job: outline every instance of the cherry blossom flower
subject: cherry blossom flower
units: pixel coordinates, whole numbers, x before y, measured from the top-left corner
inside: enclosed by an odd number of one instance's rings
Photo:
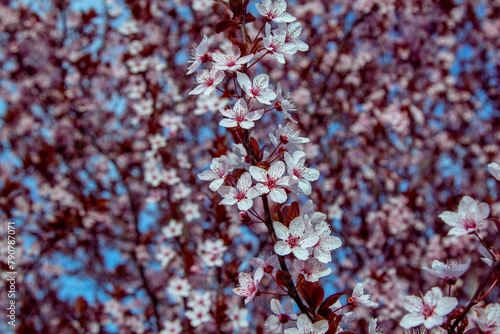
[[[240,58],[241,52],[238,46],[227,47],[224,54],[216,53],[212,53],[212,58],[214,62],[213,68],[217,70],[237,71],[241,69],[243,65],[249,62],[253,57],[253,53]]]
[[[306,154],[302,151],[295,151],[292,156],[289,152],[284,152],[284,159],[286,163],[287,167],[287,172],[291,179],[298,183],[298,189],[306,195],[310,195],[311,191],[311,185],[309,181],[314,181],[318,179],[320,175],[318,171],[314,169],[306,167],[305,164]]]
[[[298,150],[297,144],[309,143],[310,139],[303,137],[299,137],[300,131],[294,123],[286,123],[288,124],[284,127],[280,124],[274,135],[273,133],[270,134],[270,139],[273,145],[277,146],[280,144],[284,144],[288,152],[293,152]]]
[[[422,324],[428,329],[441,325],[445,320],[445,316],[452,312],[454,308],[459,304],[455,297],[443,297],[441,290],[437,287],[433,287],[430,291],[427,292],[423,298],[421,298],[414,296],[406,296],[404,299],[404,307],[410,314],[405,315],[402,319],[400,323],[401,326],[407,329],[418,326]]]
[[[150,142],[151,148],[154,152],[155,151],[166,146],[166,138],[162,135],[160,133],[156,133],[156,134],[148,136],[148,141]]]
[[[155,256],[156,259],[159,260],[162,267],[163,268],[167,267],[167,266],[172,259],[176,256],[176,254],[175,250],[171,247],[167,245],[160,245],[158,251]]]
[[[132,55],[136,55],[144,49],[143,44],[142,45],[141,41],[135,40],[131,42],[128,47],[129,53]]]
[[[142,58],[132,58],[126,61],[126,63],[129,68],[131,73],[138,73],[145,72],[147,69],[148,63],[148,59]]]
[[[492,266],[494,261],[493,258],[492,254],[490,252],[486,247],[482,246],[480,246],[479,249],[480,254],[483,256],[481,259],[484,263],[491,267]]]
[[[153,169],[148,169],[143,173],[145,173],[144,178],[145,182],[153,186],[154,187],[158,187],[160,184],[162,180],[162,172],[160,169],[156,168],[151,168]]]
[[[370,295],[364,293],[364,287],[362,283],[357,283],[353,291],[351,298],[347,301],[354,305],[352,306],[354,307],[358,306],[365,307],[377,307],[379,303],[372,302],[370,299]]]
[[[276,299],[272,299],[270,303],[271,305],[271,309],[274,314],[270,315],[266,320],[264,325],[266,330],[272,331],[276,331],[281,332],[283,325],[293,320],[297,320],[297,314],[294,313],[293,309],[294,303],[294,299],[288,299],[282,307],[281,303]]]
[[[169,220],[169,224],[161,229],[162,233],[165,238],[171,238],[179,236],[182,234],[182,230],[183,224],[173,219]]]
[[[212,7],[214,3],[214,1],[212,0],[193,0],[192,5],[193,10],[198,11],[204,11]]]
[[[276,99],[277,95],[269,87],[269,76],[265,74],[258,75],[254,78],[252,83],[247,75],[241,72],[237,72],[237,80],[241,88],[246,92],[248,96],[256,98],[260,103],[270,105],[272,100]]]
[[[384,334],[381,328],[377,326],[377,319],[371,318],[369,324],[369,329],[368,334]]]
[[[287,334],[323,334],[327,332],[329,328],[328,320],[321,320],[313,324],[309,318],[306,314],[302,314],[298,316],[297,323],[297,328],[293,328],[285,329],[284,333]]]
[[[244,211],[249,210],[253,205],[253,198],[260,196],[260,194],[252,185],[252,180],[251,176],[249,172],[244,172],[240,177],[237,183],[236,187],[232,187],[224,186],[220,187],[218,191],[220,195],[225,198],[218,204],[223,205],[232,205],[237,204],[239,210]]]
[[[284,54],[295,54],[297,51],[295,44],[289,43],[285,45],[286,37],[286,29],[281,28],[275,29],[271,31],[271,25],[267,22],[265,26],[266,37],[263,38],[263,42],[264,46],[275,58],[280,64],[285,64]]]
[[[185,220],[189,222],[190,222],[201,217],[200,210],[199,212],[199,207],[197,204],[190,202],[186,202],[188,203],[183,203],[181,206],[181,211],[184,215]]]
[[[227,152],[227,155],[231,162],[231,165],[235,168],[244,168],[249,164],[247,160],[247,152],[243,144],[240,144],[232,143],[231,147],[232,151]]]
[[[183,122],[183,117],[179,115],[176,115],[169,113],[162,115],[159,120],[159,124],[170,131],[169,136],[171,136],[176,133],[180,129],[184,128],[185,126]]]
[[[209,291],[205,291],[201,292],[197,290],[193,290],[190,294],[190,295],[187,302],[188,307],[193,308],[203,308],[207,310],[208,311],[213,303],[211,299],[212,297],[211,293]]]
[[[445,223],[453,227],[448,233],[448,235],[457,235],[455,236],[465,235],[476,231],[484,225],[484,220],[489,216],[490,210],[488,203],[479,203],[469,196],[464,196],[460,201],[457,213],[448,211],[443,212],[439,216]]]
[[[447,281],[454,281],[461,276],[467,271],[469,267],[471,262],[471,258],[468,258],[466,263],[460,263],[456,261],[451,261],[447,263],[444,263],[437,260],[434,260],[432,264],[432,268],[424,267],[421,269],[439,278],[441,278]]]
[[[294,260],[294,268],[298,274],[304,275],[305,280],[311,282],[316,282],[322,277],[328,276],[332,271],[332,269],[326,266],[315,258],[310,258],[305,261],[299,260]]]
[[[192,110],[194,115],[200,115],[204,114],[208,112],[215,112],[220,110],[218,109],[224,108],[228,105],[229,99],[225,98],[221,98],[220,96],[210,95],[212,96],[208,96],[204,95],[199,95],[196,101],[196,109]]]
[[[277,237],[280,241],[275,244],[274,249],[277,254],[283,256],[293,252],[295,257],[301,260],[306,260],[309,256],[309,252],[306,247],[314,246],[319,240],[319,236],[315,234],[307,233],[305,223],[301,217],[297,217],[290,222],[290,226],[288,227],[279,222],[274,222],[273,226]]]
[[[221,83],[224,77],[225,76],[223,72],[216,69],[212,69],[210,70],[202,70],[197,73],[196,78],[199,85],[195,88],[189,92],[189,95],[197,95],[202,93],[207,96],[211,95],[216,88],[217,85]]]
[[[210,165],[210,170],[205,171],[197,175],[199,179],[207,181],[212,181],[208,187],[213,191],[217,191],[223,184],[226,178],[233,169],[227,156],[224,155],[220,157],[213,159]]]
[[[213,241],[209,239],[202,243],[198,247],[198,253],[205,264],[209,267],[221,267],[223,264],[223,255],[227,248],[224,244],[223,240],[219,239]]]
[[[246,319],[249,313],[248,309],[244,308],[234,307],[230,309],[229,309],[227,313],[229,319],[230,319],[234,329],[236,329],[249,327],[249,323]]]
[[[277,269],[280,269],[279,261],[277,255],[273,255],[266,259],[266,260],[258,258],[249,258],[248,263],[252,266],[256,268],[254,275],[255,278],[260,281],[264,275],[264,273],[270,274],[274,273]]]
[[[285,163],[281,161],[278,161],[271,165],[268,171],[259,167],[253,166],[249,167],[249,172],[255,180],[259,182],[255,187],[261,194],[270,194],[270,199],[277,203],[283,203],[287,200],[287,196],[286,191],[280,187],[289,186],[289,176],[283,176],[285,169]]]
[[[236,127],[240,127],[245,129],[249,129],[254,127],[254,122],[262,117],[264,109],[254,110],[256,111],[250,111],[247,106],[247,103],[242,99],[238,99],[234,106],[228,109],[226,108],[221,108],[220,111],[224,117],[228,117],[219,122],[219,125],[225,127],[229,128]]]
[[[285,0],[262,0],[261,3],[257,3],[256,7],[260,15],[266,17],[269,21],[273,21],[278,23],[281,22],[292,22],[296,20],[296,18],[290,14],[285,12],[287,7]]]
[[[177,170],[172,168],[172,169],[163,172],[163,181],[169,185],[173,185],[178,184],[181,180],[177,175]]]
[[[322,221],[322,222],[316,224],[314,228],[314,232],[319,238],[318,242],[313,246],[313,256],[321,262],[326,263],[331,262],[331,251],[338,248],[342,246],[342,241],[337,237],[331,235],[331,230],[326,222]]]
[[[196,327],[200,326],[203,323],[210,321],[212,318],[208,309],[204,307],[200,307],[199,305],[195,305],[191,310],[186,310],[185,315],[190,321],[191,326]]]
[[[192,74],[202,63],[206,63],[211,58],[207,51],[208,51],[208,39],[206,35],[205,34],[202,41],[197,47],[195,44],[190,57],[192,58],[187,62],[192,63],[188,68],[188,72],[185,74],[187,75]]]
[[[164,321],[163,324],[163,329],[158,333],[161,334],[180,334],[182,331],[182,326],[179,319],[176,319],[172,321]]]
[[[485,309],[476,309],[478,316],[477,324],[483,333],[488,334],[500,334],[500,304],[496,303],[488,304]]]
[[[257,279],[250,274],[241,272],[239,275],[239,283],[240,287],[233,289],[233,292],[241,296],[245,297],[245,304],[247,304],[253,300],[258,292],[258,288],[260,280]]]
[[[280,29],[284,29],[286,32],[285,45],[289,44],[294,47],[298,51],[305,51],[309,50],[309,46],[306,43],[299,39],[302,29],[302,24],[299,22],[294,22],[287,25],[286,23],[279,23],[278,26]]]
[[[181,297],[188,297],[191,290],[191,286],[186,278],[181,278],[176,276],[172,276],[168,282],[167,292],[168,292],[170,296],[177,300]]]
[[[154,109],[153,106],[153,100],[151,99],[144,99],[136,102],[132,105],[133,109],[137,112],[137,114],[145,116],[150,115],[152,114]]]
[[[276,96],[277,94],[275,105],[276,110],[282,113],[284,119],[288,119],[293,122],[298,123],[291,116],[289,112],[290,111],[296,111],[296,107],[293,102],[292,96],[288,93],[284,94],[283,96],[282,89],[280,83],[278,83],[276,91]]]
[[[500,181],[500,165],[494,162],[493,162],[488,165],[488,169],[489,171],[496,180]]]

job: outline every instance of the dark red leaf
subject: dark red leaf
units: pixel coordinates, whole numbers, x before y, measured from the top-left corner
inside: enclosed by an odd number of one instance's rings
[[[250,23],[256,21],[256,19],[251,13],[247,13],[246,16],[245,22],[248,23]]]
[[[290,274],[285,271],[281,270],[278,270],[276,276],[278,285],[287,289],[288,291],[288,288],[293,282]]]
[[[346,290],[345,291],[336,293],[330,296],[325,300],[321,306],[321,308],[326,307],[328,308],[334,304],[338,301],[340,297],[348,293],[350,291]]]
[[[215,29],[216,33],[220,33],[226,30],[232,26],[237,24],[232,20],[222,20],[216,24]]]

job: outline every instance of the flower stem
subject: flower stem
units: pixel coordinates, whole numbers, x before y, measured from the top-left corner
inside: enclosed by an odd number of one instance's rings
[[[497,260],[492,266],[485,276],[483,278],[474,295],[470,301],[466,308],[463,312],[455,321],[451,327],[448,331],[448,334],[453,334],[455,329],[460,323],[473,306],[478,303],[482,299],[478,298],[481,292],[485,287],[490,277],[498,270],[500,270],[500,260]]]
[[[268,200],[267,195],[262,195],[262,200],[264,208],[265,214],[265,219],[264,223],[268,229],[273,245],[277,243],[278,240],[275,233],[274,229],[272,225],[271,217],[271,213]],[[312,320],[312,316],[309,313],[306,307],[303,303],[299,295],[293,282],[290,280],[288,284],[288,293],[291,298],[295,301],[301,312],[305,314]],[[280,264],[281,269],[289,274],[290,274],[289,270],[286,263],[284,256],[278,255],[278,259]]]

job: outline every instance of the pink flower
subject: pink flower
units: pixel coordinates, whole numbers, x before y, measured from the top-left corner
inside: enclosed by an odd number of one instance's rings
[[[197,46],[195,45],[191,55],[191,59],[187,62],[193,63],[188,67],[188,70],[187,75],[188,75],[194,72],[201,64],[206,62],[210,59],[210,55],[207,53],[208,47],[208,39],[206,35],[204,35],[202,42]]]
[[[262,4],[258,3],[257,2],[256,7],[259,13],[260,14],[265,17],[269,20],[279,23],[280,22],[292,22],[297,19],[293,16],[285,12],[287,7],[285,0],[262,0]]]
[[[500,334],[500,304],[496,303],[492,304],[488,304],[484,310],[480,309],[476,310],[478,314],[478,319],[477,323],[482,332],[486,334]]]
[[[165,321],[163,324],[163,330],[161,330],[159,334],[180,334],[182,331],[182,326],[180,322],[180,320],[176,319],[172,321]]]
[[[203,70],[197,73],[196,78],[199,85],[191,91],[190,90],[189,95],[197,95],[203,93],[208,96],[215,90],[217,85],[221,83],[224,77],[225,76],[223,72],[216,69],[209,70]]]
[[[372,318],[369,323],[369,329],[368,334],[383,334],[382,330],[381,328],[377,326],[377,319]]]
[[[286,44],[286,29],[282,28],[275,29],[271,31],[271,25],[266,22],[265,27],[266,37],[263,38],[263,43],[268,52],[274,55],[275,59],[281,64],[285,64],[284,54],[295,54],[297,51],[295,44],[290,43]]]
[[[297,324],[297,328],[289,328],[284,331],[285,334],[323,334],[327,332],[329,328],[328,320],[322,320],[317,322],[313,324],[309,318],[306,314],[302,314],[298,317]]]
[[[489,171],[496,180],[500,181],[500,165],[494,162],[493,162],[488,165],[488,169]]]
[[[253,198],[257,197],[261,194],[252,186],[252,179],[249,172],[244,172],[240,177],[237,183],[236,187],[223,186],[219,188],[219,194],[225,198],[218,204],[223,205],[232,205],[237,204],[239,210],[244,211],[249,210],[253,205]]]
[[[304,275],[305,280],[311,282],[316,282],[322,277],[329,275],[332,271],[332,269],[326,266],[315,258],[310,258],[305,261],[299,260],[294,260],[294,269],[300,274]]]
[[[168,283],[167,292],[174,298],[179,301],[180,297],[188,297],[191,290],[191,287],[188,281],[189,280],[185,278],[175,277],[175,276],[169,279]]]
[[[248,95],[257,99],[260,103],[269,105],[272,104],[270,101],[276,99],[277,95],[269,87],[269,76],[265,74],[261,74],[256,76],[253,80],[253,85],[252,83],[247,75],[241,72],[237,72],[237,79],[240,86]]]
[[[296,181],[301,192],[306,195],[310,195],[311,191],[311,185],[309,181],[314,181],[318,179],[320,175],[318,171],[314,169],[306,167],[305,164],[306,154],[302,151],[295,151],[292,156],[289,152],[284,152],[284,159],[286,163],[287,167],[287,171],[290,176],[292,180]]]
[[[264,110],[260,109],[255,111],[250,111],[247,106],[247,103],[242,99],[238,99],[234,106],[234,107],[228,109],[224,108],[219,109],[223,116],[227,117],[219,122],[219,125],[225,127],[229,128],[236,127],[240,127],[245,129],[249,129],[254,127],[254,122],[262,117]]]
[[[274,249],[277,254],[283,256],[293,252],[295,257],[301,260],[306,260],[309,256],[309,251],[306,249],[316,244],[319,240],[319,236],[315,234],[307,233],[305,223],[301,217],[297,217],[291,221],[289,228],[288,228],[279,222],[274,222],[273,226],[279,241],[275,244]]]
[[[290,111],[296,111],[296,107],[294,104],[290,94],[288,93],[287,93],[283,95],[282,93],[282,89],[280,83],[278,83],[276,91],[276,96],[277,94],[275,105],[276,110],[282,112],[282,113],[284,119],[288,119],[293,122],[298,123],[291,116],[289,112]]]
[[[289,298],[282,307],[281,303],[276,299],[272,299],[270,305],[271,303],[271,309],[274,314],[268,317],[265,322],[265,329],[272,331],[277,331],[281,332],[283,325],[287,323],[291,320],[297,320],[297,316],[293,310],[294,300]]]
[[[421,269],[439,278],[446,280],[455,280],[466,272],[470,265],[472,259],[468,258],[466,263],[460,263],[456,261],[452,261],[446,264],[435,259],[432,264],[432,268],[424,267]]]
[[[309,143],[310,139],[303,137],[299,137],[300,131],[294,123],[289,123],[284,127],[280,124],[278,128],[274,134],[270,134],[270,139],[274,146],[278,146],[280,143],[285,145],[288,151],[295,151],[299,149],[296,144]]]
[[[249,323],[246,319],[249,313],[248,309],[235,307],[228,310],[227,314],[232,324],[235,329],[249,327]]]
[[[286,33],[285,44],[290,44],[294,46],[298,51],[305,51],[309,50],[309,46],[306,43],[299,39],[302,30],[302,26],[300,22],[294,22],[287,25],[286,23],[279,23],[278,26],[280,28],[285,29]]]
[[[404,300],[404,308],[411,313],[404,316],[400,323],[401,326],[407,329],[418,326],[422,324],[428,329],[441,325],[445,321],[445,316],[452,312],[453,310],[458,304],[457,300],[452,297],[443,297],[441,290],[437,287],[434,287],[422,298],[414,296],[406,296]]]
[[[364,293],[364,287],[362,283],[357,283],[353,291],[353,292],[351,299],[355,302],[355,305],[363,307],[377,307],[379,303],[372,302],[370,299],[370,295]]]
[[[251,266],[256,267],[255,274],[254,272],[254,277],[260,281],[264,275],[264,273],[272,274],[272,273],[278,269],[280,269],[279,261],[277,255],[273,255],[265,260],[258,258],[251,258],[247,261]]]
[[[337,237],[331,235],[331,230],[326,222],[322,221],[316,225],[314,229],[315,231],[314,233],[319,236],[319,240],[313,247],[313,253],[315,258],[324,263],[328,263],[332,260],[330,251],[338,248],[342,245],[342,241]]]
[[[457,213],[448,211],[443,212],[439,216],[445,223],[453,227],[448,233],[448,235],[457,235],[455,236],[465,235],[476,231],[484,225],[484,220],[489,216],[490,210],[488,203],[479,203],[469,196],[464,196],[460,202]]]
[[[213,191],[217,191],[221,187],[229,173],[233,169],[229,160],[225,155],[221,156],[221,157],[213,159],[210,165],[210,170],[205,171],[197,175],[199,179],[207,181],[212,181],[208,187]]]
[[[285,186],[289,186],[289,176],[283,176],[285,169],[285,163],[281,161],[277,161],[270,167],[268,171],[259,167],[253,166],[249,167],[249,172],[255,180],[259,182],[255,187],[261,194],[265,194],[270,193],[270,197],[274,202],[279,203],[284,203],[287,199],[287,195],[285,190],[281,187]]]
[[[167,238],[170,238],[180,236],[182,233],[183,224],[173,219],[171,219],[168,225],[163,227],[161,230],[163,235]]]
[[[240,58],[241,54],[240,47],[234,46],[227,48],[225,54],[215,53],[212,54],[212,58],[215,63],[214,65],[214,69],[219,70],[237,71],[241,69],[243,64],[247,63],[253,58],[253,54],[248,55]]]
[[[258,287],[260,280],[253,278],[251,274],[245,273],[239,273],[239,281],[240,287],[233,289],[233,292],[241,296],[245,297],[245,305],[252,301],[255,297],[258,291]]]
[[[192,310],[186,310],[185,315],[190,321],[191,326],[196,327],[200,326],[203,323],[210,321],[212,318],[208,309],[199,306],[195,306]]]

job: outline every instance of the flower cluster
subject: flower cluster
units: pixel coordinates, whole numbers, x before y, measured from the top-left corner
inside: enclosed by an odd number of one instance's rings
[[[210,95],[219,90],[236,102],[220,109],[220,113],[224,118],[218,124],[230,130],[235,141],[231,146],[233,150],[212,159],[210,169],[198,174],[199,179],[211,182],[208,188],[223,197],[218,205],[237,206],[243,220],[248,220],[251,216],[266,225],[274,240],[274,254],[266,260],[253,258],[248,262],[256,269],[251,273],[239,273],[239,286],[232,291],[245,298],[245,305],[267,292],[259,290],[265,277],[271,277],[291,297],[283,308],[277,298],[271,301],[272,314],[266,321],[266,329],[271,330],[283,330],[287,333],[324,333],[335,326],[342,329],[338,322],[323,320],[312,322],[308,313],[304,313],[302,301],[292,291],[293,283],[280,283],[282,275],[292,275],[297,281],[297,287],[301,286],[301,281],[314,283],[333,272],[328,265],[332,260],[331,252],[342,245],[341,239],[333,235],[326,214],[314,211],[311,199],[303,207],[297,206],[297,212],[288,219],[281,218],[279,213],[272,222],[268,200],[275,202],[278,212],[286,208],[293,209],[285,204],[293,195],[310,195],[312,191],[311,182],[319,179],[320,173],[306,164],[306,153],[298,146],[310,141],[307,137],[301,137],[298,125],[289,113],[297,109],[289,95],[283,93],[279,82],[276,91],[271,87],[269,75],[262,73],[250,78],[247,72],[258,60],[248,66],[254,55],[236,45],[226,48],[224,53],[209,52],[206,35],[201,44],[194,49],[188,75],[205,63],[213,63],[213,67],[198,70],[197,78],[198,86],[189,93],[196,95],[202,93]],[[307,44],[300,40],[301,24],[295,21],[294,17],[285,12],[286,4],[284,0],[274,1],[269,0],[257,5],[259,13],[268,19],[263,28],[266,36],[262,38],[264,54],[273,55],[279,63],[285,63],[284,55],[308,50]],[[250,134],[264,114],[273,110],[283,113],[283,118],[293,121],[284,126],[280,125],[275,133],[268,136],[274,150],[268,151]],[[363,285],[358,284],[345,306],[377,307],[364,292]],[[341,315],[342,306],[336,304],[324,310],[340,317],[344,316],[343,326],[356,317]],[[233,91],[218,89],[217,85],[222,85],[224,77],[234,83]],[[260,214],[254,200],[259,198],[263,202],[264,215]],[[302,312],[298,317],[291,308],[294,302],[298,302]],[[277,28],[272,29],[271,21],[277,22]],[[289,269],[286,263],[289,259],[293,265]],[[222,265],[220,261],[209,265]],[[205,263],[207,257],[202,253]],[[253,40],[258,41],[258,35]]]

